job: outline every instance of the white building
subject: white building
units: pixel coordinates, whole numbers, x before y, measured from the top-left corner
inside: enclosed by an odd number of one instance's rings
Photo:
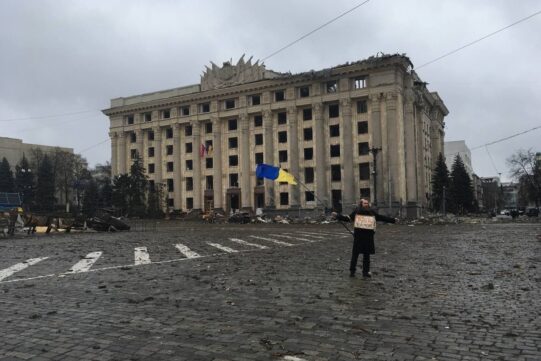
[[[460,140],[458,141],[447,141],[444,143],[445,157],[447,167],[450,173],[451,172],[454,161],[457,155],[460,156],[468,173],[471,179],[473,176],[473,171],[471,159],[471,153],[464,140]]]

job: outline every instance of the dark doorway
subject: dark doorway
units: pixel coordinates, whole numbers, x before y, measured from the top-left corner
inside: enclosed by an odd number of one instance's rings
[[[254,197],[255,203],[254,201],[255,207],[256,208],[264,208],[265,204],[264,203],[265,196],[264,198],[264,193],[257,193],[254,195],[255,199]]]
[[[332,190],[332,205],[333,209],[337,212],[342,212],[342,194],[341,190]]]
[[[234,210],[239,210],[240,208],[240,194],[238,193],[230,193],[229,195],[228,193],[227,201],[228,211]]]

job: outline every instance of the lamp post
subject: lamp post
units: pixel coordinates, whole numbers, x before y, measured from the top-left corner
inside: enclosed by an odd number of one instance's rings
[[[373,173],[372,171],[374,182],[374,206],[377,206],[377,155],[380,150],[382,150],[382,148],[373,147],[368,150],[372,153],[373,157]]]

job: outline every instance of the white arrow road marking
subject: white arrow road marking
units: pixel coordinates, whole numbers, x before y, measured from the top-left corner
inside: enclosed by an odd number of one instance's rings
[[[276,237],[280,237],[284,238],[297,240],[310,242],[314,242],[315,241],[310,239],[298,237],[292,236],[292,235],[288,233],[289,234],[274,234],[272,235]]]
[[[233,253],[238,252],[238,251],[228,247],[224,246],[220,244],[209,242],[206,243],[209,244],[209,245],[219,249],[225,252],[229,253]]]
[[[134,250],[135,265],[148,264],[152,263],[151,262],[150,257],[148,252],[147,247],[136,247]]]
[[[285,242],[270,238],[263,237],[252,235],[248,236],[257,239],[259,239],[275,243],[276,244],[286,246],[293,246],[293,244]]]
[[[182,244],[176,244],[175,246],[182,254],[188,258],[197,258],[202,256],[191,250],[186,246]]]
[[[92,252],[88,254],[82,259],[69,269],[68,273],[77,273],[88,272],[95,262],[101,257],[102,253],[101,251],[95,251],[97,252]]]
[[[25,269],[32,265],[36,264],[41,261],[46,259],[49,257],[40,257],[42,258],[37,258],[29,259],[23,262],[14,265],[8,268],[1,270],[0,271],[0,281],[4,280],[4,279],[9,277],[15,273]]]
[[[263,245],[251,243],[243,240],[241,239],[233,238],[229,238],[230,241],[240,244],[244,245],[249,246],[255,247],[261,249],[268,249],[268,247]]]

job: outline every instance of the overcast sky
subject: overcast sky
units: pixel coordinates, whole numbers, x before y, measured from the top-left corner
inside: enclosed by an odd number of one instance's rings
[[[111,98],[161,90],[198,83],[205,65],[212,61],[219,64],[231,58],[235,61],[243,54],[260,59],[361,2],[342,0],[327,1],[291,0],[255,1],[242,0],[218,1],[124,1],[1,0],[0,8],[0,136],[22,138],[25,142],[70,147],[79,152],[100,142],[107,141],[82,153],[92,165],[110,160],[110,144],[108,140],[108,118],[99,111],[109,107]],[[281,72],[316,70],[366,58],[377,53],[406,53],[417,67],[450,51],[540,10],[541,4],[538,0],[505,1],[501,0],[409,0],[373,0],[265,62],[267,68]],[[470,148],[541,125],[541,117],[537,109],[541,103],[540,69],[541,47],[541,15],[538,16],[417,71],[431,90],[439,93],[450,111],[446,121],[446,140],[465,140]],[[525,135],[488,147],[495,166],[484,148],[472,151],[473,169],[479,176],[490,176],[500,172],[507,179],[506,159],[519,148],[541,151],[541,128]],[[42,117],[76,112],[70,116]]]

